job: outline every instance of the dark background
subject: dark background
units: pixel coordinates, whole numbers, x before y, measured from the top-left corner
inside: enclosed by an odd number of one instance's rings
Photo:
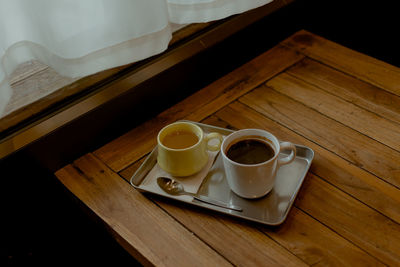
[[[400,56],[397,50],[399,46],[397,15],[395,5],[390,1],[330,1],[298,0],[231,37],[209,50],[160,75],[153,80],[142,85],[149,93],[143,95],[142,103],[114,118],[112,127],[104,127],[84,146],[78,145],[78,141],[84,133],[83,123],[65,128],[64,133],[56,134],[0,161],[2,229],[0,234],[3,250],[0,264],[18,265],[101,264],[134,265],[138,264],[105,230],[103,225],[88,213],[79,203],[58,181],[53,174],[55,167],[48,164],[48,159],[57,154],[63,154],[63,151],[54,151],[57,147],[54,142],[65,142],[64,136],[69,136],[70,148],[63,161],[67,162],[104,144],[172,105],[183,98],[208,84],[274,46],[300,29],[304,29],[347,47],[369,55],[396,66],[400,66]],[[151,95],[151,89],[161,83],[168,95]],[[102,119],[98,112],[88,117],[87,121]],[[150,99],[154,104],[154,98],[160,102],[155,105],[149,105]]]

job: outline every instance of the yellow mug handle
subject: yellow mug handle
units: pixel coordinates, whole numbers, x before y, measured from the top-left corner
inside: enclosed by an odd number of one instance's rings
[[[206,137],[205,135],[205,140],[207,147],[208,150],[213,151],[218,151],[220,148],[223,140],[223,136],[220,134],[215,132],[211,132],[213,133],[209,133]],[[219,140],[218,144],[210,144],[209,141],[213,139],[217,139]]]

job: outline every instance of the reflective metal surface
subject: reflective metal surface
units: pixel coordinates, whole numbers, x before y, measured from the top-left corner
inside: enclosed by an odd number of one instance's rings
[[[234,205],[240,206],[243,210],[241,212],[237,211],[224,209],[195,200],[183,200],[171,195],[169,198],[173,199],[220,212],[234,216],[268,225],[279,225],[285,220],[305,178],[314,157],[314,152],[310,148],[296,144],[297,154],[295,160],[290,164],[281,166],[277,174],[275,186],[272,191],[265,196],[259,199],[251,200],[241,198],[231,191],[227,183],[221,155],[219,154],[216,160],[204,180],[197,193],[198,195],[202,195]],[[131,178],[131,184],[141,192],[156,193],[140,187],[146,177],[147,173],[153,168],[156,163],[157,153],[156,147],[150,154],[141,166]],[[206,132],[219,132],[226,135],[233,131],[230,130],[203,124],[197,123]],[[286,156],[283,152],[280,157]]]

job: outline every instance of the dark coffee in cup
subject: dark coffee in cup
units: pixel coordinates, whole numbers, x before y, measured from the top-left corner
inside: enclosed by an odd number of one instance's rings
[[[275,183],[276,174],[279,168],[284,165],[289,164],[296,158],[296,146],[289,142],[280,142],[273,134],[261,129],[243,129],[230,133],[223,141],[221,147],[221,153],[227,182],[231,190],[239,196],[244,198],[255,199],[264,196],[271,191]],[[290,154],[286,156],[277,157],[282,150],[286,151],[290,150]]]
[[[273,158],[275,154],[275,151],[271,145],[266,140],[261,137],[256,137],[253,136],[249,137],[243,137],[236,141],[231,144],[226,151],[226,156],[233,161],[242,164],[256,164],[260,163],[265,162]]]

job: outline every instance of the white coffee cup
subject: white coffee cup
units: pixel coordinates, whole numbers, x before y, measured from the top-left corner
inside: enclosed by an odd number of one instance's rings
[[[280,166],[291,163],[294,159],[296,155],[296,149],[295,145],[289,142],[284,142],[280,143],[274,135],[264,130],[258,129],[244,129],[232,133],[225,138],[221,146],[221,150],[227,181],[232,191],[242,198],[259,198],[265,195],[271,191],[274,185],[277,171]],[[257,140],[270,146],[273,150],[272,157],[264,161],[257,163],[240,163],[228,157],[227,152],[232,146],[243,140]],[[291,151],[289,155],[281,159],[277,157],[281,151],[287,149]]]

